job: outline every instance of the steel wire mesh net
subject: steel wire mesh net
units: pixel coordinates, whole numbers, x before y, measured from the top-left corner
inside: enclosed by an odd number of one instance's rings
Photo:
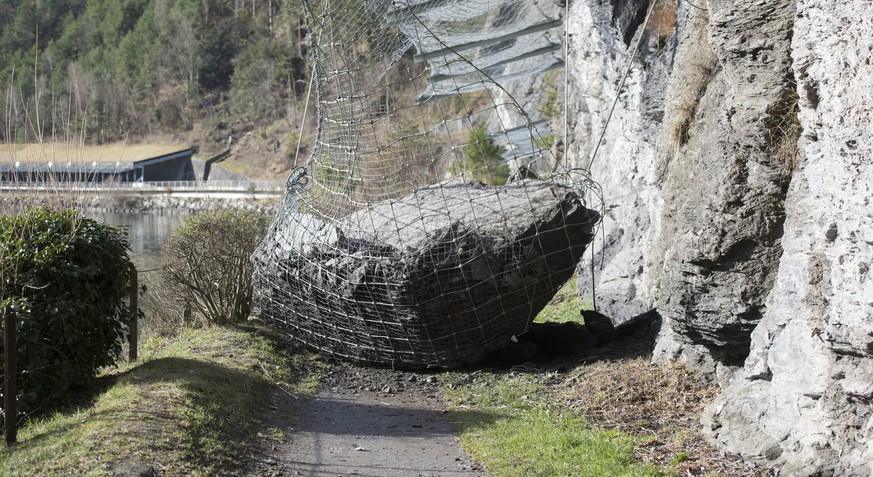
[[[513,0],[452,1],[444,0],[304,0],[314,67],[318,125],[316,143],[309,158],[289,176],[287,190],[267,236],[253,255],[256,308],[264,319],[286,329],[291,336],[330,355],[362,363],[411,368],[457,366],[478,361],[525,331],[535,316],[572,275],[592,235],[600,214],[586,207],[585,196],[598,196],[596,187],[583,172],[564,169],[541,144],[542,140],[528,117],[499,84],[527,68],[527,74],[541,73],[560,62],[554,29],[560,20],[554,3]],[[518,118],[519,124],[506,124],[509,117]]]

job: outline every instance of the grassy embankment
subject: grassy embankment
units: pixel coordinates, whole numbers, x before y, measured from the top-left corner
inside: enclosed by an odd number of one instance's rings
[[[179,339],[153,350],[146,346],[141,361],[110,370],[97,380],[104,382],[104,389],[80,400],[79,406],[67,406],[50,415],[35,418],[20,430],[19,444],[0,450],[0,475],[152,475],[210,475],[245,472],[265,437],[282,439],[281,431],[261,421],[272,395],[284,392],[303,400],[315,390],[317,367],[300,355],[281,351],[271,333],[259,325],[238,328],[212,328],[184,331]]]
[[[729,475],[706,470],[724,468],[722,463],[712,461],[719,455],[703,444],[698,431],[697,419],[703,406],[712,396],[712,390],[699,384],[697,376],[682,368],[653,365],[645,357],[625,357],[577,367],[568,371],[533,370],[521,367],[510,370],[482,370],[469,373],[451,373],[443,392],[452,409],[452,418],[460,428],[462,446],[494,476],[630,476],[689,475]],[[538,317],[536,321],[582,321],[578,311],[583,307],[571,283],[567,284]]]

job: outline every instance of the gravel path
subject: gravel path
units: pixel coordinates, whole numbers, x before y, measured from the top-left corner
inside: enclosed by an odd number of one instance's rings
[[[323,378],[321,388],[313,399],[301,406],[296,426],[285,430],[286,438],[275,443],[262,471],[269,475],[344,477],[383,477],[486,476],[480,465],[474,463],[460,447],[455,427],[448,419],[448,414],[437,395],[438,377],[433,375],[354,367],[349,365],[337,365]]]

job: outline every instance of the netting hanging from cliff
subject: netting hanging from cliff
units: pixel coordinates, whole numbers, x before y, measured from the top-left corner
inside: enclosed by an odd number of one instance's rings
[[[401,3],[388,16],[408,38],[413,39],[418,52],[413,58],[429,62],[429,85],[419,100],[428,100],[453,96],[461,92],[475,91],[487,85],[482,80],[483,73],[492,81],[502,84],[510,80],[543,72],[564,65],[560,37],[563,30],[559,5],[554,1],[507,0],[477,1],[435,0],[418,0]]]
[[[256,306],[262,317],[314,349],[358,362],[411,368],[456,366],[478,360],[525,331],[538,312],[572,275],[600,216],[586,207],[584,198],[593,186],[581,171],[568,171],[553,160],[524,112],[495,80],[509,78],[526,68],[530,74],[545,71],[561,60],[549,33],[557,19],[543,14],[554,3],[517,0],[450,1],[446,0],[305,0],[317,97],[317,142],[305,163],[291,173],[283,200],[267,237],[254,253]],[[502,148],[500,144],[521,142],[529,147]],[[521,124],[505,124],[510,116],[520,118]]]

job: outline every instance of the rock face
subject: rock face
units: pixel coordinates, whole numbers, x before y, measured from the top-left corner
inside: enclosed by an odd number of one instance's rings
[[[767,299],[767,313],[752,335],[751,353],[745,365],[705,415],[705,429],[716,442],[729,451],[783,465],[784,475],[870,476],[873,472],[873,277],[869,271],[873,263],[873,125],[873,4],[867,1],[823,2],[799,0],[793,45],[794,67],[800,96],[803,151],[786,200],[787,217],[782,245],[784,250],[772,292]]]
[[[579,289],[591,299],[591,280],[596,283],[598,308],[620,321],[653,309],[655,301],[648,285],[650,271],[646,266],[659,225],[661,190],[657,187],[656,146],[660,122],[664,112],[664,99],[672,63],[671,56],[677,42],[672,34],[674,25],[670,24],[662,31],[654,28],[643,43],[644,61],[639,62],[628,77],[591,169],[592,175],[601,185],[604,197],[603,240],[594,241],[594,277],[588,259],[580,268]],[[632,21],[647,7],[647,2],[606,2],[588,0],[571,2],[568,16],[570,93],[569,143],[565,160],[570,167],[587,168],[603,130],[630,56],[624,37],[629,30],[632,36],[640,23]]]
[[[530,179],[494,188],[475,182],[452,181],[421,189],[401,199],[376,203],[329,224],[297,210],[293,203],[252,258],[256,262],[255,290],[262,317],[288,329],[293,337],[318,350],[361,363],[410,368],[451,367],[477,362],[524,331],[556,292],[573,275],[599,217],[596,212],[586,209],[573,188]]]
[[[873,107],[873,5],[868,1],[755,0],[682,2],[657,0],[648,23],[642,21],[651,2],[579,0],[570,4],[570,74],[573,117],[567,160],[574,167],[586,167],[599,144],[591,174],[603,187],[605,243],[593,242],[598,310],[621,321],[654,308],[664,319],[654,359],[683,361],[723,386],[723,394],[707,413],[707,434],[724,449],[782,468],[786,475],[870,475],[873,453],[873,280],[869,272],[873,258],[873,192],[871,111]],[[587,294],[591,278],[587,259],[580,267],[580,290]],[[620,98],[600,144],[599,140],[616,94]],[[617,90],[629,61],[632,66],[621,93]]]
[[[748,353],[751,332],[764,313],[764,299],[772,284],[781,249],[779,244],[784,216],[781,206],[788,181],[785,167],[773,159],[774,143],[770,129],[791,94],[790,41],[794,7],[792,2],[710,2],[708,10],[661,0],[655,5],[647,25],[642,26],[650,2],[574,2],[570,19],[573,80],[577,88],[575,108],[581,112],[575,124],[569,159],[584,168],[592,156],[638,37],[641,45],[592,166],[592,175],[603,187],[606,213],[603,220],[605,247],[595,240],[594,276],[598,309],[622,321],[657,307],[665,322],[657,352],[661,359],[682,359],[713,377],[722,366],[737,368]],[[590,266],[582,264],[579,288],[587,293]],[[760,32],[766,32],[766,41],[757,41]]]
[[[764,298],[772,285],[781,251],[780,241],[784,219],[783,203],[788,182],[788,170],[773,154],[779,140],[773,131],[783,120],[778,114],[795,114],[791,76],[790,44],[794,13],[793,2],[710,1],[708,12],[692,11],[693,27],[705,26],[707,34],[702,43],[685,42],[681,45],[667,102],[675,108],[671,115],[686,115],[684,130],[664,130],[662,147],[672,144],[674,151],[664,151],[659,158],[664,206],[651,267],[658,272],[651,283],[657,294],[656,305],[668,328],[663,331],[656,353],[663,359],[683,357],[708,373],[742,365],[750,347],[750,334],[765,312]],[[685,78],[686,70],[700,70],[695,82]],[[688,84],[695,84],[697,101],[687,93]],[[701,51],[708,42],[712,52]]]

